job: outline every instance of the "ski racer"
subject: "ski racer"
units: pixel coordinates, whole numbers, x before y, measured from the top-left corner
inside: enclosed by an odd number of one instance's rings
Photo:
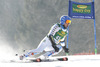
[[[62,17],[61,15],[60,22],[61,23],[57,23],[52,26],[48,34],[47,33],[47,37],[46,35],[42,41],[41,41],[39,45],[36,49],[32,50],[25,54],[20,56],[20,60],[23,60],[24,57],[28,57],[32,55],[38,54],[44,51],[47,52],[39,57],[40,58],[48,58],[50,56],[58,54],[60,51],[61,53],[62,48],[66,53],[69,53],[69,49],[67,47],[66,49],[65,40],[66,35],[67,37],[68,31],[67,29],[68,27],[71,23],[71,18],[69,16],[65,15],[63,15]]]

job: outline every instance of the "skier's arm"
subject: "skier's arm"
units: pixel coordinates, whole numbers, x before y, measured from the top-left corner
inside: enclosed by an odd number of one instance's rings
[[[52,44],[52,46],[55,50],[56,53],[57,51],[58,53],[59,49],[56,45],[56,43],[55,43],[52,35],[49,35],[49,38]]]
[[[59,48],[57,47],[54,39],[53,36],[56,32],[56,30],[58,26],[57,24],[54,24],[51,28],[48,34],[48,36],[52,44],[52,46],[55,50],[57,53],[59,50]]]
[[[60,42],[60,43],[63,48],[63,50],[67,53],[69,53],[69,49],[67,48],[65,44],[65,40],[63,41]]]

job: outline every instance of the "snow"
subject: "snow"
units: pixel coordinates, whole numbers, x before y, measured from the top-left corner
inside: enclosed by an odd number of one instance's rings
[[[0,67],[100,67],[99,64],[100,66],[100,55],[73,55],[71,56],[66,56],[68,57],[68,61],[62,61],[48,62],[39,62],[25,63],[17,63],[19,62],[16,63],[12,62],[14,63],[7,62],[9,63],[0,63]]]

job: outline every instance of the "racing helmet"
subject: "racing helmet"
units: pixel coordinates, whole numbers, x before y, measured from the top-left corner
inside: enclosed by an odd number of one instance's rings
[[[63,25],[66,23],[69,23],[70,26],[71,22],[71,18],[69,16],[65,15],[61,16],[60,20],[60,24]]]

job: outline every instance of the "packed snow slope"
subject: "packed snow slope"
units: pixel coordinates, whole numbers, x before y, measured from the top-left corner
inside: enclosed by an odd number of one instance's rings
[[[68,13],[68,6],[69,0],[0,0],[0,42],[3,44],[0,44],[0,47],[5,46],[2,51],[10,47],[12,49],[10,50],[15,49],[12,51],[8,50],[10,52],[17,51],[15,52],[21,53],[23,49],[27,49],[27,50],[31,49],[35,49],[43,38],[46,36],[49,31],[51,26],[56,23],[59,23],[60,21],[60,16],[69,14]],[[95,49],[94,42],[94,30],[93,19],[73,19],[72,17],[72,23],[69,28],[69,45],[70,53],[68,54],[74,54],[84,52],[94,52],[94,47]],[[95,13],[96,21],[97,45],[98,52],[100,53],[100,19],[100,10],[99,3],[100,5],[100,0],[95,0]],[[71,0],[74,1],[86,3],[86,2],[90,2],[93,0]],[[63,55],[63,51],[62,53],[59,55]]]
[[[77,56],[74,55],[72,56],[67,56],[69,60],[67,61],[61,61],[47,62],[39,62],[25,63],[13,62],[11,63],[12,62],[4,63],[0,63],[0,67],[100,67],[99,64],[100,66],[100,55],[75,55]]]

